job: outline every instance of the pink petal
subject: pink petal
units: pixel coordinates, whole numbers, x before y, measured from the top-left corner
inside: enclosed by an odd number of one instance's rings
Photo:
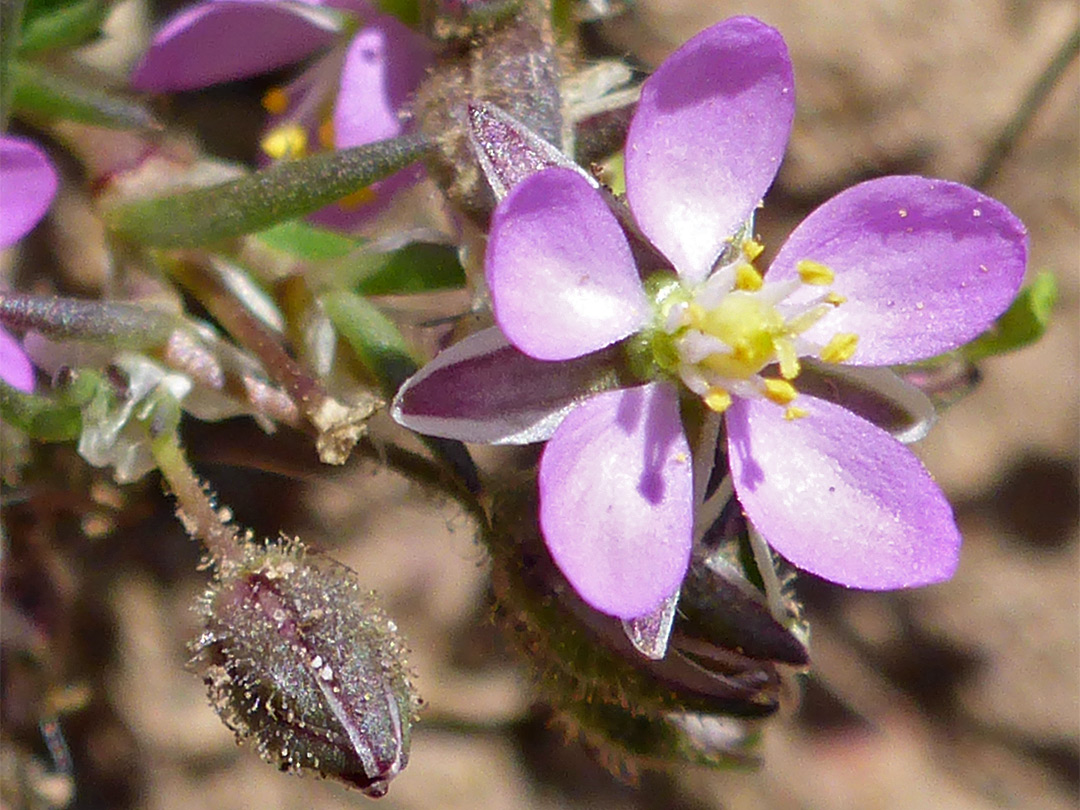
[[[433,58],[431,47],[424,38],[391,16],[379,16],[361,30],[350,44],[346,54],[333,116],[335,144],[338,148],[364,145],[397,136],[405,130],[401,114],[411,96],[424,78]]]
[[[339,31],[335,19],[312,4],[279,2],[275,0],[211,0],[190,7],[173,16],[156,34],[148,50],[133,72],[131,82],[136,89],[153,92],[188,90],[263,73],[297,62],[319,49],[331,45]]]
[[[495,318],[510,341],[523,352],[540,360],[564,360],[596,351],[638,330],[648,316],[649,308],[625,234],[597,191],[579,173],[558,168],[546,170],[522,180],[498,206],[494,214],[486,258],[486,277],[491,293]]]
[[[391,414],[398,423],[422,434],[488,444],[527,444],[548,439],[569,411],[594,392],[615,386],[617,382],[613,373],[614,359],[601,353],[559,363],[534,360],[511,346],[498,328],[494,327],[474,334],[442,352],[403,385],[392,403]]]
[[[57,174],[45,152],[33,143],[21,138],[5,136],[0,138],[0,248],[8,247],[23,237],[37,224],[47,211],[57,190],[58,182]]]
[[[665,384],[651,384],[635,388],[597,394],[569,413],[545,447],[539,470],[541,529],[553,559],[581,597],[595,609],[627,620],[655,611],[663,600],[676,592],[687,569],[692,540],[692,468],[689,447],[681,428],[677,392]]]
[[[777,31],[750,17],[735,17],[708,28],[671,55],[643,85],[641,99],[629,131],[626,150],[626,184],[630,206],[642,230],[674,264],[677,271],[693,284],[704,279],[726,242],[749,217],[775,178],[787,143],[794,114],[793,73],[785,43]]]
[[[13,387],[26,393],[33,393],[35,377],[33,367],[20,342],[0,326],[0,378]]]
[[[962,345],[987,329],[1015,298],[1026,267],[1027,237],[1023,224],[1001,203],[961,184],[913,176],[895,176],[869,181],[850,188],[823,204],[794,231],[767,273],[770,282],[796,276],[798,261],[809,258],[833,269],[837,280],[831,288],[848,299],[804,335],[825,344],[836,332],[854,332],[860,339],[852,364],[884,366],[927,358]],[[799,294],[804,298],[820,294],[820,288],[808,288]]]
[[[834,404],[801,394],[796,403],[810,412],[805,418],[784,420],[783,409],[765,400],[736,400],[726,414],[729,460],[737,496],[749,520],[776,551],[799,567],[824,578],[851,587],[882,590],[919,586],[947,580],[956,568],[961,540],[948,501],[918,459],[885,431]]]

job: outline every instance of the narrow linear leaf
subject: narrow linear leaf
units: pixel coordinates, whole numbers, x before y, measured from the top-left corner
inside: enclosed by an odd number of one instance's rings
[[[38,66],[16,60],[11,67],[11,77],[15,87],[13,101],[13,111],[30,117],[71,120],[114,129],[155,129],[161,126],[146,107],[135,101],[50,72]]]
[[[417,365],[404,338],[393,322],[371,303],[359,295],[346,291],[336,291],[323,294],[319,300],[334,326],[356,354],[361,363],[376,376],[385,395],[392,396],[403,381],[417,370]]]
[[[135,242],[155,247],[193,247],[267,229],[274,224],[308,214],[361,189],[420,159],[430,147],[422,135],[412,135],[354,148],[283,162],[233,181],[177,194],[117,204],[104,211],[105,222],[114,232]]]
[[[1046,331],[1058,294],[1056,276],[1048,270],[1038,274],[1028,286],[1023,289],[1009,308],[997,321],[991,329],[961,349],[967,361],[976,362],[987,357],[1014,351],[1038,340]]]
[[[319,300],[335,328],[356,354],[362,364],[375,375],[387,399],[393,397],[402,383],[419,368],[405,340],[395,325],[372,304],[360,296],[348,291],[335,291],[323,294]],[[422,435],[424,442],[460,479],[470,492],[478,492],[480,487],[478,471],[466,447],[459,441]]]
[[[109,3],[104,0],[79,0],[73,3],[29,2],[18,51],[21,55],[46,50],[70,47],[84,42],[96,35],[109,10]]]
[[[291,220],[276,225],[256,235],[256,239],[268,247],[305,261],[317,262],[343,258],[352,252],[362,248],[364,242],[330,230],[311,225],[301,221]]]
[[[352,270],[355,274],[353,284],[357,291],[365,295],[381,295],[415,293],[462,288],[465,284],[465,271],[461,265],[456,248],[446,245],[423,243],[414,243],[392,252],[379,255],[368,254]]]
[[[55,340],[76,339],[102,342],[117,348],[146,349],[162,345],[178,325],[178,319],[170,313],[121,302],[109,302],[59,297],[42,297],[16,293],[0,293],[0,324],[20,330],[34,329]]]

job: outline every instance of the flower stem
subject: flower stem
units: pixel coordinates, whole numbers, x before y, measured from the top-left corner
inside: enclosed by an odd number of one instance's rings
[[[235,340],[254,354],[274,381],[283,387],[315,431],[317,448],[322,461],[333,464],[343,464],[349,453],[366,428],[365,421],[379,405],[378,398],[370,396],[350,407],[338,402],[308,370],[287,352],[276,334],[255,317],[229,290],[215,272],[202,260],[190,256],[178,260],[166,259],[162,263],[166,270],[198,299]]]
[[[201,541],[219,569],[227,563],[239,561],[242,547],[239,530],[228,522],[231,517],[231,510],[216,507],[211,496],[198,479],[188,463],[175,430],[166,430],[156,435],[155,427],[151,425],[151,452],[161,473],[176,499],[178,517],[192,537]]]

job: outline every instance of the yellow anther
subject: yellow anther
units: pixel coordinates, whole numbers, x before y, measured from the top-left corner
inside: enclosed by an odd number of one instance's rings
[[[774,345],[780,368],[781,375],[784,379],[789,380],[796,378],[802,369],[795,348],[794,343],[790,340],[783,338],[778,338],[774,340]]]
[[[742,246],[742,251],[750,262],[755,261],[761,254],[764,250],[763,244],[754,239],[750,238],[743,241]]]
[[[718,388],[711,388],[704,398],[705,405],[716,413],[724,413],[730,406],[732,402],[731,395],[725,390]]]
[[[820,356],[823,361],[829,363],[842,363],[851,358],[855,352],[859,336],[853,333],[837,333],[821,351]]]
[[[824,297],[825,302],[834,306],[839,306],[847,301],[847,297],[835,292],[831,291]]]
[[[272,115],[281,115],[288,109],[289,103],[289,98],[285,90],[279,87],[274,87],[265,93],[261,101],[263,108]]]
[[[796,266],[797,271],[802,281],[807,284],[819,286],[826,286],[833,283],[835,278],[832,270],[825,265],[815,261],[803,259],[799,261]]]
[[[685,310],[690,324],[696,328],[700,325],[706,316],[707,312],[701,305],[695,302],[690,302]]]
[[[273,159],[296,158],[304,155],[307,147],[307,132],[298,124],[288,124],[270,131],[264,138],[261,143],[262,150]]]
[[[789,421],[804,417],[808,415],[808,411],[798,406],[789,406],[785,411],[784,418]]]
[[[317,136],[319,144],[325,149],[332,149],[335,145],[335,134],[333,122],[332,118],[326,118],[319,126],[317,130]]]
[[[759,272],[751,265],[745,263],[740,265],[736,268],[735,287],[737,289],[751,292],[759,290],[763,285],[763,279]]]
[[[765,389],[764,394],[766,398],[775,403],[781,405],[786,405],[792,402],[796,398],[798,393],[794,386],[788,381],[780,379],[763,379]]]
[[[346,211],[352,210],[358,208],[363,205],[374,201],[377,196],[374,190],[369,187],[365,187],[344,197],[338,201],[339,207]]]

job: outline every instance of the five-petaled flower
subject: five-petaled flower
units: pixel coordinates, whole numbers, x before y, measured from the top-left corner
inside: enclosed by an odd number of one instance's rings
[[[161,27],[130,79],[135,88],[155,92],[188,90],[265,73],[302,60],[321,51],[327,52],[288,86],[269,90],[262,102],[272,119],[262,142],[263,150],[272,158],[296,157],[317,148],[346,148],[400,136],[407,125],[401,114],[434,58],[427,40],[390,15],[376,13],[365,0],[204,0],[176,14]],[[376,214],[396,192],[417,182],[424,172],[419,165],[406,168],[366,190],[321,211],[320,222],[345,229]],[[344,47],[333,47],[342,33],[341,15],[360,17],[360,27]]]
[[[394,404],[395,417],[416,430],[467,440],[547,441],[539,469],[540,525],[554,560],[581,596],[598,610],[626,619],[648,615],[677,593],[690,558],[694,529],[694,487],[691,451],[680,417],[680,388],[701,397],[706,413],[723,414],[730,471],[736,497],[751,524],[775,550],[799,567],[848,587],[891,589],[933,583],[950,577],[957,564],[960,539],[951,508],[918,459],[886,431],[838,404],[798,390],[805,364],[881,367],[924,359],[961,345],[984,331],[1013,300],[1027,263],[1024,225],[1003,205],[963,185],[913,176],[889,177],[857,185],[823,204],[792,233],[763,276],[753,265],[761,246],[740,234],[777,172],[795,114],[792,67],[779,32],[751,18],[733,18],[700,33],[665,61],[644,85],[625,148],[627,198],[636,226],[671,266],[639,267],[623,227],[595,186],[573,169],[546,169],[518,183],[494,212],[485,271],[498,326],[511,347],[487,331],[454,346],[407,383]],[[631,388],[572,390],[620,341],[652,373]],[[519,386],[514,404],[506,380]]]

